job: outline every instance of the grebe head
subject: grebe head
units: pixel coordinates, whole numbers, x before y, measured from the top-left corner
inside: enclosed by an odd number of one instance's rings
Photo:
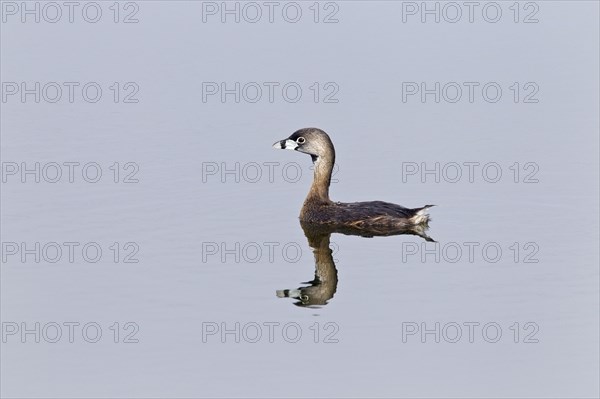
[[[330,138],[323,130],[316,128],[306,128],[295,131],[291,136],[286,139],[278,141],[272,146],[277,149],[285,149],[294,150],[311,155],[314,161],[320,157],[335,157],[335,151]]]

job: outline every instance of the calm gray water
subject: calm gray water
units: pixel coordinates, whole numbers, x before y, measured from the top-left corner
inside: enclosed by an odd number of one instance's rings
[[[462,3],[427,2],[428,15],[421,2],[288,2],[262,3],[159,1],[77,3],[69,20],[69,7],[28,1],[26,14],[22,2],[2,2],[2,142],[1,395],[12,397],[599,397],[599,159],[599,37],[597,1],[479,2],[471,9]],[[331,234],[332,256],[321,263],[330,278],[320,286],[318,305],[276,296],[277,291],[309,286],[315,272],[315,258],[297,217],[312,178],[310,156],[271,148],[272,143],[305,126],[317,126],[329,132],[338,153],[331,198],[341,201],[384,200],[412,207],[435,204],[428,233],[436,244],[411,235],[369,238]]]

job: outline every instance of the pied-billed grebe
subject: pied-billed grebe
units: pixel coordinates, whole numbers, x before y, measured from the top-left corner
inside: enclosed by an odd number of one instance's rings
[[[335,150],[331,139],[323,130],[316,128],[305,128],[294,132],[289,138],[275,142],[273,148],[294,150],[311,155],[314,166],[314,180],[300,213],[300,220],[304,222],[345,226],[368,229],[380,227],[395,228],[403,228],[420,225],[426,225],[430,219],[426,209],[434,205],[428,205],[418,208],[411,209],[395,204],[379,201],[344,203],[331,201],[329,197],[329,189],[335,158]]]

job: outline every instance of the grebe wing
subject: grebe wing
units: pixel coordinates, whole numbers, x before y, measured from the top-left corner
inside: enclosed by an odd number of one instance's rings
[[[366,217],[386,216],[403,217],[408,218],[414,215],[417,210],[404,207],[400,205],[381,201],[368,201],[366,202],[342,203],[337,203],[341,210],[360,218],[361,216]]]

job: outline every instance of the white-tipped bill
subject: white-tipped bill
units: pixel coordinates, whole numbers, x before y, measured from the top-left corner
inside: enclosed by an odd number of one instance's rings
[[[273,144],[273,148],[279,149],[283,149],[294,150],[298,147],[298,145],[295,141],[288,139],[284,140],[278,141]]]

